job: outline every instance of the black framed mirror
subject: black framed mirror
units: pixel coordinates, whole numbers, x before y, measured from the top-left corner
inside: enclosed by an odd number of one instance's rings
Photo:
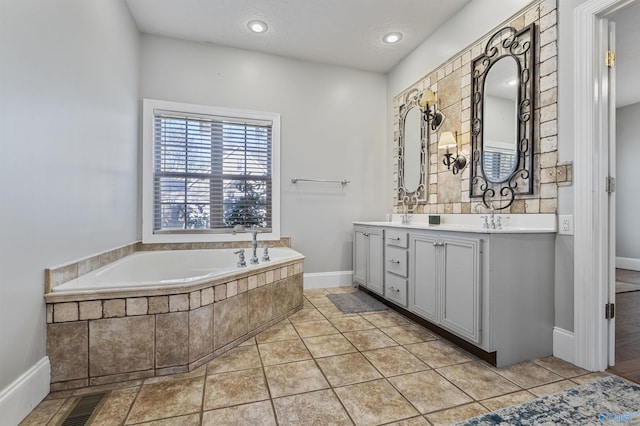
[[[491,36],[482,54],[472,61],[472,92],[471,119],[472,127],[471,138],[472,148],[470,170],[470,198],[482,198],[484,205],[499,210],[509,207],[517,195],[533,194],[534,176],[534,151],[533,140],[535,80],[535,23],[519,31],[512,27],[504,27]]]

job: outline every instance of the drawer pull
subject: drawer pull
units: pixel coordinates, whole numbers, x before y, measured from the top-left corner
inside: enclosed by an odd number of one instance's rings
[[[401,238],[399,237],[390,237],[391,240],[400,241]]]
[[[389,290],[399,293],[400,291],[400,289],[397,289],[391,286],[390,288],[389,286]]]
[[[400,261],[392,259],[391,259],[387,261],[394,264],[400,264]]]

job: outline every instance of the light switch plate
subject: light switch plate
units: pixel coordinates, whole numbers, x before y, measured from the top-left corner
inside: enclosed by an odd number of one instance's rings
[[[573,235],[574,233],[573,215],[559,215],[558,222],[558,233],[562,235]]]

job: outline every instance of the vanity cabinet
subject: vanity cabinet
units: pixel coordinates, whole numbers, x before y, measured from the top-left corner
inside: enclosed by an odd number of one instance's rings
[[[361,226],[354,226],[353,253],[353,281],[380,295],[384,293],[383,249],[384,233],[383,229],[379,227]]]
[[[421,321],[424,325],[498,367],[551,355],[553,350],[554,304],[555,232],[512,232],[484,230],[469,231],[463,228],[459,231],[441,227],[381,224],[366,226],[354,223],[354,280],[362,286],[384,297],[390,306]]]
[[[423,232],[410,234],[411,267],[409,277],[409,310],[473,343],[481,343],[480,313],[482,308],[480,295],[481,285],[480,268],[482,240],[477,238],[466,238]]]
[[[385,278],[384,285],[386,298],[399,305],[405,307],[407,306],[408,296],[407,275],[408,277],[408,260],[409,256],[408,249],[408,231],[401,229],[387,229],[385,232]]]

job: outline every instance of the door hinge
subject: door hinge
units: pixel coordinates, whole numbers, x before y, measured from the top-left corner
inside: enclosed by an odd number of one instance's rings
[[[605,319],[609,320],[615,318],[615,304],[613,303],[607,303],[605,306]]]
[[[615,51],[609,50],[607,50],[606,53],[606,65],[609,67],[614,67],[615,65]]]
[[[608,193],[614,193],[616,189],[616,179],[613,177],[610,176],[606,177],[606,183],[605,181],[606,191]]]

